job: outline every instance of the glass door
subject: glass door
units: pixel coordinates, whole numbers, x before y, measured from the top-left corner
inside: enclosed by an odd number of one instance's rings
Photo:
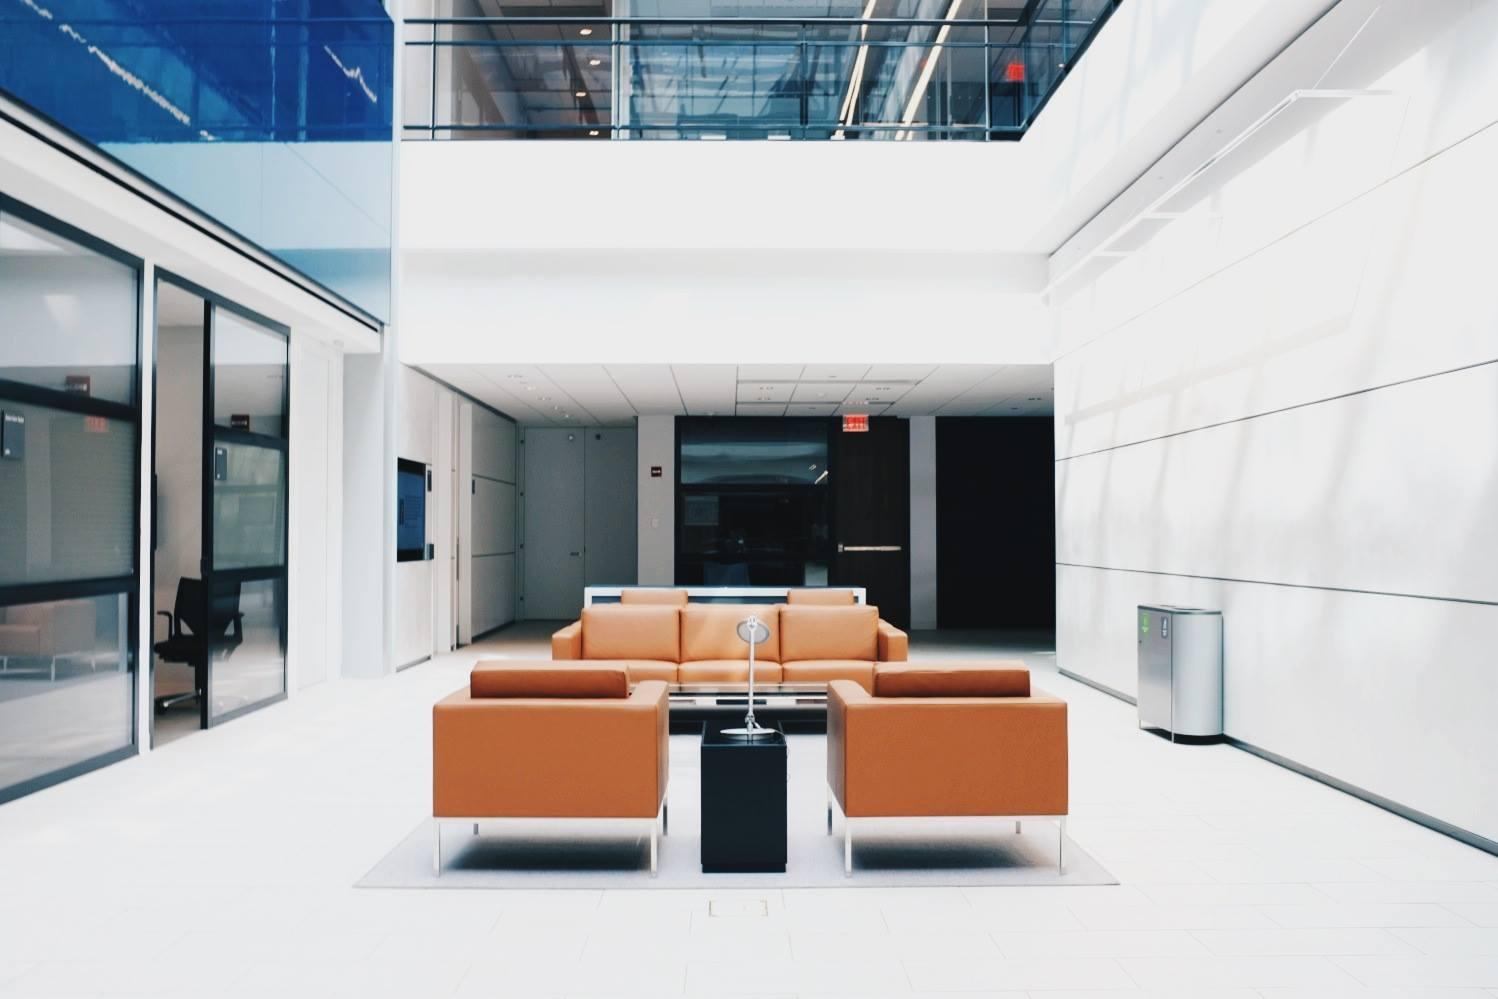
[[[210,309],[204,379],[203,573],[207,600],[208,663],[201,721],[206,728],[286,696],[288,451],[287,434],[289,374],[287,329],[215,301]]]

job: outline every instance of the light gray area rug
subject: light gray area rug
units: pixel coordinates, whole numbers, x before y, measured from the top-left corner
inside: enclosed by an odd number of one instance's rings
[[[436,824],[429,819],[422,821],[356,884],[366,888],[583,889],[616,888],[643,889],[1032,886],[1111,885],[1119,882],[1069,837],[1065,845],[1065,874],[1057,871],[1058,828],[1052,821],[1027,821],[1018,835],[1012,822],[975,819],[865,820],[855,825],[853,876],[844,877],[842,819],[836,818],[833,836],[826,833],[825,737],[795,734],[788,739],[788,861],[785,873],[703,873],[699,865],[700,797],[699,737],[682,734],[671,738],[670,833],[659,841],[658,876],[650,877],[645,822],[512,820],[483,824],[475,837],[470,824],[451,822],[443,824],[443,873],[436,877],[432,861]]]

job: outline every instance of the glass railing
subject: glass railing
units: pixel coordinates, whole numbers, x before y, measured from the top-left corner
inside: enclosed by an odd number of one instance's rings
[[[406,19],[403,130],[406,139],[541,139],[998,140],[1019,138],[1119,0],[1039,0],[1012,19],[962,16],[966,9],[987,10],[973,0],[950,0],[942,17],[459,17]]]

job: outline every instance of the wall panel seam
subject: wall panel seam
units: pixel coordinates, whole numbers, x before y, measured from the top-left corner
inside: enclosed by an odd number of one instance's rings
[[[1097,335],[1057,355],[1052,364],[1067,359],[1087,349],[1185,294],[1225,274],[1284,241],[1355,205],[1364,199],[1463,145],[1498,124],[1496,120],[1488,122],[1455,140],[1391,174],[1374,184],[1329,207],[1324,211],[1290,227],[1261,245],[1251,249],[1132,314],[1122,318]]]
[[[1054,460],[1058,463],[1104,454],[1115,451],[1170,439],[1334,402],[1449,375],[1458,374],[1498,363],[1498,357],[1443,370],[1415,375],[1409,377],[1319,398],[1286,405],[1281,407],[1192,427],[1070,455],[1059,456]]]
[[[1257,585],[1405,599],[1421,600],[1492,607],[1498,607],[1498,600],[1490,600],[1416,593],[1378,590],[1273,580],[1256,579],[1099,565],[1093,564],[1057,561],[1056,566],[1061,567],[1154,575],[1178,578],[1251,585]]]

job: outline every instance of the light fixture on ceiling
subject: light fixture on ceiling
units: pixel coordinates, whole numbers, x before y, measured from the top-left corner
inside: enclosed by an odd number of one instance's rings
[[[524,378],[523,374],[513,373],[508,375],[507,374],[507,378],[513,380],[523,380]]]
[[[534,385],[527,384],[523,386],[526,391],[534,391]]]
[[[584,37],[591,36],[593,33],[593,28],[589,27],[584,27],[579,29],[579,34]]]
[[[589,65],[592,67],[596,67],[601,66],[602,62],[601,58],[591,58],[589,61]]]
[[[596,137],[600,135],[600,131],[595,129],[589,131],[588,134],[591,137]]]
[[[579,99],[583,99],[588,96],[587,92],[583,90],[575,91],[575,97]]]
[[[552,397],[548,396],[541,396],[540,401],[544,402],[548,402],[552,401]]]

